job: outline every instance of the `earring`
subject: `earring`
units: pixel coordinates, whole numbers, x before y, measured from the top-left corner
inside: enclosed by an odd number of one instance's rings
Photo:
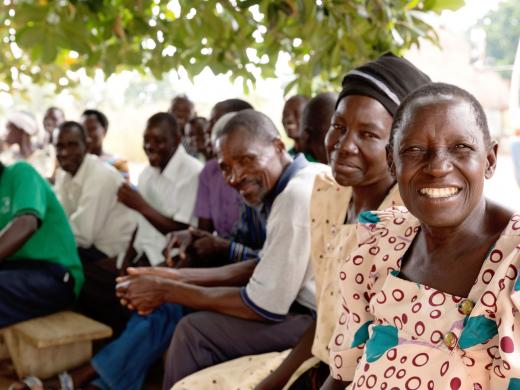
[[[340,147],[340,143],[339,141],[335,143],[333,147],[334,150],[338,150]]]

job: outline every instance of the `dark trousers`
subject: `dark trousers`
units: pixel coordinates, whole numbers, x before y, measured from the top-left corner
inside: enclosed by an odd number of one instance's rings
[[[45,261],[29,260],[12,260],[0,262],[0,328],[29,319],[54,313],[73,305],[75,300],[74,289],[74,281],[72,276],[66,268],[61,265]]]
[[[289,314],[283,322],[266,322],[247,320],[212,312],[197,312],[186,316],[179,322],[175,330],[169,349],[165,368],[164,389],[169,389],[177,382],[187,376],[204,368],[242,356],[277,351],[282,351],[295,345],[312,322],[314,318],[309,314]]]
[[[82,263],[91,262],[99,260],[108,258],[110,256],[108,256],[103,252],[98,249],[94,246],[92,246],[88,248],[79,247],[77,248],[78,254],[82,262]]]
[[[77,308],[79,311],[87,316],[110,326],[113,330],[113,337],[116,338],[123,330],[131,315],[130,311],[121,305],[115,293],[115,279],[118,275],[118,271],[116,267],[116,260],[112,258],[106,258],[96,261],[84,261],[83,264],[85,276],[85,283],[79,298]]]

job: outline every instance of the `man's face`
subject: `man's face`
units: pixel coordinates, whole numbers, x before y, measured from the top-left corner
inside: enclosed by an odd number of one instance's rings
[[[207,140],[205,128],[205,122],[197,120],[187,124],[185,130],[185,134],[191,148],[199,153],[205,153],[207,146]]]
[[[166,123],[162,123],[157,126],[151,127],[146,129],[143,136],[143,148],[148,158],[150,165],[158,168],[162,171],[166,166],[178,147],[180,140],[177,136],[176,138]]]
[[[57,128],[60,124],[64,122],[64,117],[62,111],[55,109],[49,109],[46,113],[43,120],[44,127],[47,133],[52,134],[53,130]]]
[[[194,108],[190,101],[183,99],[174,99],[170,108],[169,112],[176,120],[181,130],[184,130],[187,122],[194,116]]]
[[[87,152],[87,148],[78,128],[67,128],[57,132],[57,136],[55,139],[55,144],[58,163],[63,170],[69,173],[73,176],[76,174],[82,163]]]
[[[106,131],[98,120],[95,115],[87,115],[81,117],[81,123],[85,129],[87,133],[87,144],[88,152],[93,154],[97,154],[102,149],[102,145],[105,135],[106,135]]]
[[[244,129],[237,129],[231,133],[218,138],[216,142],[217,156],[220,168],[227,183],[238,191],[245,202],[252,206],[259,206],[274,188],[284,169],[284,146],[280,139],[269,141],[252,138],[250,132]]]
[[[295,98],[291,98],[285,103],[282,114],[282,123],[288,137],[296,141],[297,141],[299,137],[300,127],[300,121],[303,110],[305,106],[305,102]]]

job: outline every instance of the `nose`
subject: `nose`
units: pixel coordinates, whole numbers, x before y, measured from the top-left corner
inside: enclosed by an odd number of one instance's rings
[[[348,131],[346,133],[339,138],[334,148],[338,150],[341,153],[356,154],[360,151],[359,150],[355,141],[355,137],[353,133],[354,132]]]
[[[229,184],[229,185],[234,187],[236,186],[241,182],[242,178],[242,171],[241,167],[237,166],[235,166],[230,169],[226,179]]]
[[[436,177],[440,177],[444,176],[449,173],[453,170],[453,165],[449,153],[447,153],[443,150],[435,150],[428,153],[428,159],[425,165],[425,172],[432,176]]]

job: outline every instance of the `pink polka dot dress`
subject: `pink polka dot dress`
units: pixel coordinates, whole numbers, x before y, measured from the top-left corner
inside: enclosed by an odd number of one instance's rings
[[[401,259],[419,230],[419,222],[403,207],[394,207],[381,211],[363,213],[356,228],[359,246],[354,252],[347,256],[340,272],[340,283],[342,299],[341,311],[334,334],[329,344],[331,372],[335,378],[352,382],[349,389],[386,389],[391,390],[424,389],[505,390],[520,389],[520,279],[517,274],[520,263],[520,214],[514,215],[485,260],[479,275],[467,297],[458,297],[398,277]]]

